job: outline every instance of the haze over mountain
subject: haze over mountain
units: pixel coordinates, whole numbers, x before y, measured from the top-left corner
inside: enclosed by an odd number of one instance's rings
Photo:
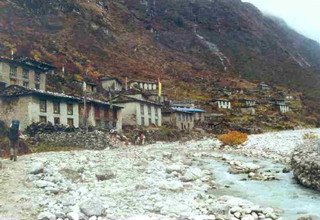
[[[27,55],[50,62],[59,67],[65,66],[70,74],[83,74],[87,71],[92,79],[105,75],[124,76],[153,79],[162,78],[167,86],[189,89],[200,95],[206,93],[206,86],[220,76],[240,77],[258,82],[263,81],[292,88],[304,92],[309,100],[318,101],[320,93],[320,47],[318,43],[303,36],[290,28],[280,19],[266,16],[250,3],[244,3],[240,0],[175,0],[125,0],[121,1],[99,0],[2,0],[0,4],[0,52],[9,55],[11,49],[15,49],[18,55]]]
[[[320,18],[319,10],[320,6],[320,1],[316,0],[303,0],[305,1],[298,0],[284,0],[278,1],[280,0],[242,0],[245,2],[250,2],[256,6],[265,13],[280,17],[286,21],[291,27],[310,38],[320,42],[320,28],[319,24]]]

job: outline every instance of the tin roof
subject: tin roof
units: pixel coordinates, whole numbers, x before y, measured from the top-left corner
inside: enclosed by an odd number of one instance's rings
[[[179,111],[181,111],[191,113],[204,113],[205,111],[201,109],[195,108],[187,108],[183,107],[185,108],[179,107],[172,107],[172,109]]]

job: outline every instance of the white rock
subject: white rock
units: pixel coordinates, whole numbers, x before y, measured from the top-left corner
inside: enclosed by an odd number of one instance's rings
[[[79,220],[79,214],[76,212],[71,212],[67,214],[67,218],[69,218],[71,220]]]
[[[173,164],[171,165],[167,167],[166,166],[166,171],[167,173],[171,173],[175,171],[176,172],[182,173],[181,172],[183,171],[184,167],[180,164]]]
[[[34,163],[33,165],[32,163],[31,169],[30,167],[29,174],[31,174],[36,175],[44,172],[44,167],[43,163]]]
[[[104,213],[105,209],[102,204],[103,204],[99,199],[95,198],[94,199],[88,200],[87,200],[81,204],[80,203],[80,208],[81,212],[85,214],[85,215],[89,217],[94,216],[102,216]]]
[[[240,218],[241,217],[241,213],[240,212],[236,212],[233,214],[236,218]]]
[[[246,215],[242,217],[241,220],[254,220],[254,217],[250,215]]]
[[[199,179],[203,177],[203,173],[201,169],[197,167],[189,167],[186,172],[182,178],[185,181],[193,181]]]
[[[49,212],[43,212],[38,215],[38,220],[56,220],[56,216],[53,214]]]
[[[175,192],[182,191],[183,189],[183,185],[180,181],[176,180],[171,180],[173,181],[166,181],[161,184],[160,187],[162,189],[170,190]]]

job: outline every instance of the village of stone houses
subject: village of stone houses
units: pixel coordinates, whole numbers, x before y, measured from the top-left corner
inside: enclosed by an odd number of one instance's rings
[[[320,219],[320,115],[316,104],[320,99],[313,99],[318,93],[305,89],[307,85],[319,85],[309,70],[317,58],[311,49],[318,48],[293,31],[281,32],[284,25],[276,23],[275,18],[268,19],[240,0],[216,1],[163,1],[163,11],[156,1],[116,1],[70,0],[66,1],[0,0],[0,220],[315,220]],[[272,69],[267,77],[263,74],[267,68],[262,60],[269,60],[271,64],[282,68]],[[315,60],[308,59],[307,52],[293,51],[305,43]],[[255,60],[245,54],[263,54],[267,44],[271,50]],[[250,63],[250,71],[234,67],[242,62]],[[214,13],[218,14],[217,25],[206,24]],[[268,29],[272,29],[272,41],[262,40]],[[73,42],[64,41],[60,44],[60,38],[70,39],[66,30],[72,30]],[[251,49],[231,58],[230,51],[235,54],[246,46]],[[166,66],[158,72],[149,71],[153,67]],[[32,28],[34,16],[38,19],[36,29]],[[259,40],[248,38],[250,30]],[[186,15],[193,14],[193,20],[187,20]],[[212,12],[206,5],[216,5]],[[256,23],[246,18],[254,15]],[[249,74],[261,71],[256,78]],[[105,73],[101,65],[111,69]],[[228,37],[231,32],[228,28],[233,29],[231,41]],[[136,58],[141,66],[132,64]],[[139,11],[148,5],[151,9]],[[55,32],[64,32],[56,38]],[[228,51],[229,42],[233,49]],[[73,64],[72,59],[81,61]],[[174,17],[168,16],[174,10]]]
[[[75,96],[61,91],[49,91],[49,78],[64,74],[66,70],[58,68],[46,62],[27,57],[16,57],[13,53],[12,57],[1,56],[0,61],[1,90],[0,95],[1,143],[0,202],[0,219],[76,220],[83,219],[218,219],[317,219],[306,217],[319,215],[320,196],[315,190],[320,190],[320,173],[319,154],[312,153],[313,148],[298,148],[303,142],[312,141],[320,134],[319,130],[290,127],[290,118],[304,109],[299,95],[261,82],[249,88],[237,88],[214,82],[212,92],[215,98],[203,104],[182,98],[172,101],[166,93],[166,83],[158,79],[133,79],[105,76],[94,82],[87,80],[71,82]],[[16,152],[10,148],[11,139],[5,138],[15,120],[19,122],[20,138]]]

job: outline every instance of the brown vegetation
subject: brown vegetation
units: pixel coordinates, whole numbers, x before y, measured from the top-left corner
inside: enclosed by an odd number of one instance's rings
[[[225,145],[229,145],[233,146],[243,144],[248,139],[248,135],[245,133],[244,133],[237,131],[232,131],[226,134],[220,135],[219,134],[218,139]]]

